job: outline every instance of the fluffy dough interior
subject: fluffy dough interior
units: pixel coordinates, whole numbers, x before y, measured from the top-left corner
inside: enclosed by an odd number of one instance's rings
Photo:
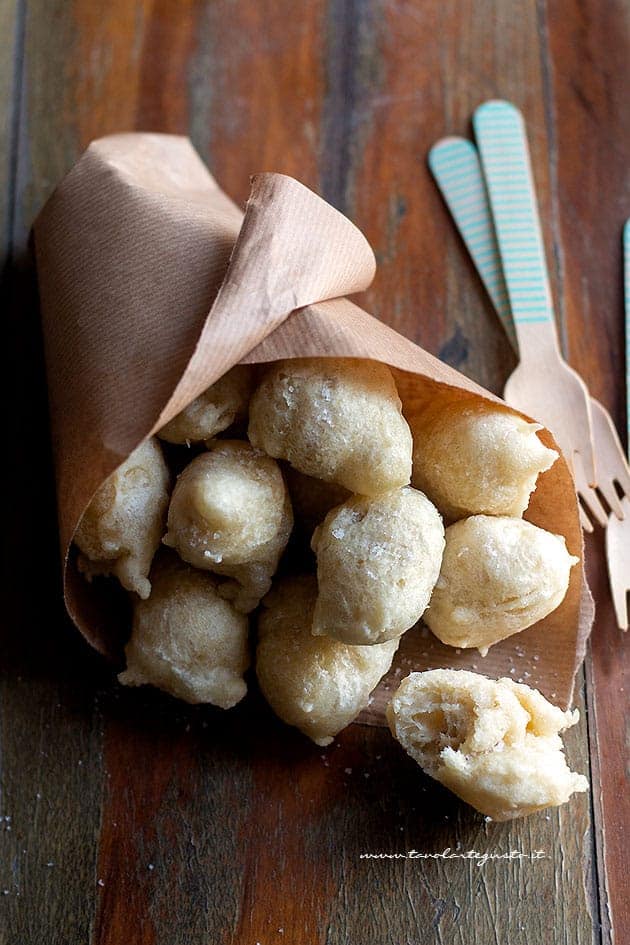
[[[446,528],[446,543],[440,573],[424,618],[431,630],[444,643],[461,648],[476,647],[483,652],[491,645],[538,622],[558,607],[564,598],[568,589],[571,567],[579,560],[568,553],[564,539],[521,519],[479,515],[458,522]]]
[[[556,452],[544,446],[536,434],[541,426],[526,421],[506,410],[476,401],[464,400],[446,405],[430,405],[414,421],[413,484],[428,495],[449,522],[471,515],[482,514],[521,516],[527,507],[539,474],[549,469],[558,457]]]
[[[313,637],[311,627],[317,591],[316,579],[310,576],[281,580],[264,600],[258,624],[258,642],[256,668],[260,689],[276,714],[287,723],[298,728],[318,745],[329,745],[337,733],[347,726],[368,703],[369,695],[389,668],[398,646],[397,640],[370,647],[349,646],[327,637]]]
[[[387,714],[391,732],[402,746],[426,772],[485,815],[501,822],[566,802],[574,792],[587,791],[588,783],[585,777],[570,770],[566,762],[559,733],[575,724],[580,716],[577,710],[564,712],[550,703],[537,691],[506,678],[495,681],[468,671],[439,669],[411,675],[404,679],[388,707]]]
[[[411,433],[402,413],[401,403],[391,371],[386,366],[376,362],[348,359],[314,359],[281,360],[269,368],[250,401],[249,439],[272,457],[284,459],[302,473],[343,486],[353,493],[376,495],[410,482],[412,444]]]
[[[79,549],[78,568],[89,579],[98,575],[115,575],[125,589],[134,592],[144,599],[149,596],[151,585],[148,577],[152,561],[163,534],[170,476],[158,440],[151,438],[140,445],[116,471],[105,481],[92,500],[82,518],[74,538]]]
[[[247,689],[243,675],[248,666],[248,620],[218,594],[216,578],[206,572],[195,570],[182,562],[174,555],[169,555],[153,567],[151,596],[146,600],[135,602],[132,635],[126,647],[127,668],[118,678],[126,686],[150,684],[190,703],[210,703],[225,709],[232,707],[244,697]]]
[[[348,644],[374,644],[398,637],[420,619],[427,605],[439,573],[444,545],[444,530],[439,513],[425,495],[409,487],[374,498],[354,497],[331,511],[313,535],[312,547],[317,556],[318,594],[313,623],[313,634],[332,637]]]

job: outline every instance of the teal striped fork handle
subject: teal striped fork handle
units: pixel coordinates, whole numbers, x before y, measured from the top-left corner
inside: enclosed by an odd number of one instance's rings
[[[428,160],[429,166],[485,288],[491,300],[514,350],[518,352],[518,348],[514,326],[483,175],[477,151],[471,141],[457,137],[448,137],[441,140],[430,150]]]
[[[512,104],[501,101],[489,101],[474,112],[473,125],[478,146],[521,360],[506,384],[504,394],[506,401],[523,412],[539,420],[551,430],[572,470],[578,490],[582,494],[597,482],[589,395],[582,379],[562,359],[559,348],[528,145],[522,116]]]
[[[449,137],[437,142],[429,153],[429,166],[483,283],[504,327],[513,328],[511,310],[503,279],[501,261],[480,161],[475,146],[464,138]],[[596,492],[587,486],[583,489],[582,502],[588,509],[590,516],[604,526],[607,522],[607,514]],[[597,421],[594,425],[595,447],[596,453],[606,456],[610,453],[612,436],[618,442],[614,429],[612,435],[606,432],[602,423]],[[614,484],[610,483],[612,491],[607,500],[618,515],[621,510]],[[594,530],[591,521],[581,505],[582,524],[587,531]],[[599,403],[591,399],[591,408],[593,413],[603,409]],[[622,478],[626,472],[618,459],[616,465]],[[620,448],[613,443],[612,448],[620,456]],[[468,212],[471,205],[475,207],[474,217]],[[630,480],[626,485],[630,492]]]

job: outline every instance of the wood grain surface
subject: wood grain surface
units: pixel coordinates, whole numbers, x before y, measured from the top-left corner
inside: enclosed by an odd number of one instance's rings
[[[499,392],[514,360],[425,168],[427,149],[445,133],[468,133],[471,110],[487,97],[510,97],[526,114],[564,348],[591,388],[621,422],[623,401],[620,231],[630,207],[627,170],[630,145],[628,114],[630,6],[620,0],[315,0],[302,4],[281,0],[6,0],[0,6],[0,208],[3,308],[7,313],[4,438],[11,458],[4,474],[4,571],[0,715],[0,944],[175,945],[179,943],[417,945],[428,943],[585,943],[628,940],[627,859],[630,643],[614,629],[597,536],[588,549],[599,614],[578,702],[583,720],[566,738],[571,766],[593,776],[593,790],[561,809],[510,824],[491,824],[423,776],[384,731],[352,725],[329,750],[317,749],[276,721],[256,694],[231,713],[179,705],[158,693],[120,690],[112,673],[68,625],[61,603],[45,385],[35,281],[26,246],[31,221],[53,187],[93,137],[128,129],[188,133],[229,196],[244,201],[252,172],[271,170],[293,174],[345,212],[364,230],[378,255],[378,276],[361,304],[480,382]],[[476,863],[460,859],[364,859],[362,853],[440,852],[544,853],[544,858]]]

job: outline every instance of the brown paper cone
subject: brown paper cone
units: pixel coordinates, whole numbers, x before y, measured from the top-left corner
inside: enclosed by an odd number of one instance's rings
[[[90,586],[77,573],[70,545],[81,515],[101,483],[135,448],[238,361],[256,363],[301,356],[342,356],[375,359],[394,367],[405,414],[411,421],[426,398],[477,397],[502,402],[342,297],[368,287],[376,270],[373,253],[362,234],[345,218],[295,179],[268,173],[254,178],[244,218],[212,178],[187,139],[164,135],[126,133],[94,141],[58,187],[36,221],[34,229],[48,374],[66,605],[72,620],[95,648],[116,656],[128,627],[120,609],[125,597],[100,581]],[[408,672],[438,665],[475,668],[489,676],[508,675],[534,685],[559,705],[568,705],[594,613],[581,567],[573,569],[569,591],[562,605],[543,622],[493,647],[484,660],[474,651],[456,651],[439,643],[424,627],[406,633],[392,673],[379,687],[361,720],[383,725],[383,708],[393,682]],[[575,492],[567,465],[562,458],[540,479],[526,518],[565,537],[571,554],[583,555]],[[542,439],[553,447],[553,437],[545,430]]]

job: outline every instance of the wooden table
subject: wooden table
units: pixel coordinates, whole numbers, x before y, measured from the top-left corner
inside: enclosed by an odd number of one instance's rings
[[[572,767],[591,774],[592,791],[558,810],[506,825],[491,824],[421,775],[383,730],[352,726],[325,752],[276,722],[257,697],[230,713],[177,705],[157,693],[120,690],[110,670],[71,628],[62,611],[42,355],[34,277],[26,250],[29,224],[56,182],[94,136],[131,129],[187,133],[229,195],[243,202],[251,173],[270,169],[297,176],[350,216],[365,232],[378,255],[379,275],[360,303],[486,386],[498,392],[514,360],[425,168],[428,147],[444,133],[468,133],[471,110],[490,96],[508,97],[523,109],[527,120],[565,352],[598,397],[623,421],[620,231],[630,208],[627,168],[630,152],[628,110],[630,5],[622,0],[495,0],[272,0],[5,0],[0,6],[0,180],[3,298],[8,310],[3,373],[10,384],[1,426],[10,459],[3,495],[6,581],[1,670],[0,941],[13,945],[258,943],[379,945],[387,943],[587,943],[611,940],[611,920],[618,945],[628,942],[627,850],[630,638],[619,635],[612,619],[598,537],[589,543],[590,571],[600,611],[577,697],[583,720],[566,738]],[[545,853],[545,858],[476,863],[461,859],[361,859],[361,853],[445,851]]]

